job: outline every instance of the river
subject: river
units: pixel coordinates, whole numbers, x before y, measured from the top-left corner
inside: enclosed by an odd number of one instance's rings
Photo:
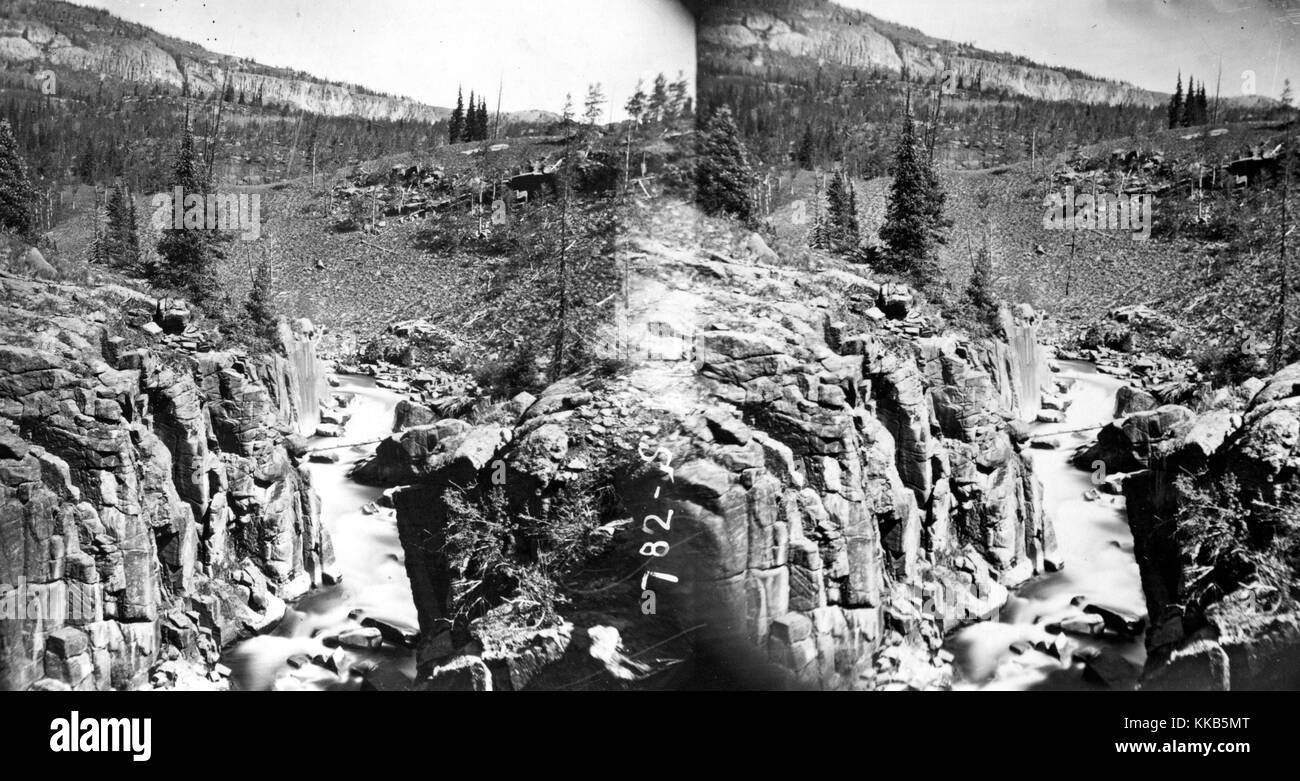
[[[1063,570],[1038,577],[1014,590],[998,621],[979,622],[957,631],[946,644],[955,657],[959,689],[1069,689],[1092,688],[1083,678],[1081,663],[1068,665],[1034,649],[1018,654],[1010,648],[1016,641],[1032,642],[1054,638],[1044,627],[1049,623],[1080,611],[1070,603],[1077,596],[1146,616],[1146,607],[1122,497],[1103,494],[1093,502],[1084,497],[1091,487],[1091,474],[1068,463],[1076,447],[1094,438],[1096,429],[1056,435],[1061,447],[1053,450],[1031,449],[1027,451],[1044,489],[1045,512],[1054,524],[1059,550],[1066,563]],[[1035,436],[1101,425],[1112,420],[1116,392],[1125,382],[1097,372],[1090,363],[1064,361],[1057,377],[1075,380],[1067,396],[1072,401],[1061,423],[1034,425]],[[1145,659],[1143,638],[1067,636],[1081,647],[1108,648],[1140,667]]]
[[[342,649],[342,664],[338,673],[300,657],[327,656],[336,650],[326,646],[322,639],[358,625],[354,617],[369,616],[414,633],[418,622],[392,509],[383,509],[371,515],[361,509],[381,496],[383,490],[355,483],[346,476],[353,463],[373,453],[373,441],[391,433],[394,409],[402,396],[376,386],[368,377],[340,376],[341,385],[332,392],[353,397],[345,411],[351,415],[342,438],[314,438],[309,442],[312,449],[339,447],[339,463],[308,463],[304,468],[310,472],[312,485],[321,499],[322,521],[332,537],[341,583],[313,591],[290,606],[283,621],[273,632],[236,643],[223,655],[222,662],[231,668],[234,688],[249,690],[282,689],[338,690],[359,688],[363,677],[356,672],[373,664],[391,679],[398,673],[411,680],[415,671],[414,651],[384,643],[379,649]]]

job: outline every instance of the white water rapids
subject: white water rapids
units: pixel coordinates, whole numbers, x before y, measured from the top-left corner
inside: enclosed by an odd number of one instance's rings
[[[1096,437],[1096,428],[1081,432],[1057,434],[1061,446],[1055,450],[1032,449],[1027,451],[1044,489],[1045,512],[1055,527],[1059,552],[1065,560],[1064,570],[1035,578],[1013,592],[998,621],[980,622],[961,629],[948,641],[960,679],[955,688],[978,689],[1073,689],[1090,687],[1082,678],[1080,662],[1067,666],[1051,656],[1032,650],[1017,655],[1009,646],[1018,641],[1032,642],[1054,638],[1044,627],[1049,623],[1079,612],[1070,602],[1076,596],[1146,616],[1146,607],[1122,497],[1103,494],[1093,502],[1084,498],[1092,487],[1091,474],[1068,463],[1076,447]],[[1076,381],[1068,394],[1070,405],[1061,423],[1035,425],[1035,436],[1102,425],[1112,420],[1116,392],[1125,382],[1097,372],[1091,364],[1065,361],[1058,376]],[[1111,637],[1069,637],[1081,647],[1108,647],[1140,667],[1146,657],[1142,636],[1128,640]]]
[[[414,652],[385,642],[381,648],[369,650],[341,649],[347,664],[337,673],[312,662],[294,668],[288,660],[296,655],[327,656],[334,652],[320,638],[358,625],[350,616],[354,610],[412,632],[417,628],[416,613],[392,509],[373,514],[362,513],[362,507],[380,497],[382,489],[361,485],[346,477],[354,462],[373,453],[373,441],[391,433],[394,409],[401,396],[375,386],[369,378],[345,376],[333,393],[354,396],[345,411],[351,414],[343,438],[313,438],[309,446],[313,449],[338,446],[339,463],[307,463],[313,487],[321,499],[322,521],[332,537],[338,571],[343,575],[341,583],[314,591],[290,606],[283,622],[272,633],[240,642],[224,653],[222,661],[233,670],[233,681],[238,689],[350,689],[359,686],[362,678],[348,671],[362,659],[411,679],[415,670]]]

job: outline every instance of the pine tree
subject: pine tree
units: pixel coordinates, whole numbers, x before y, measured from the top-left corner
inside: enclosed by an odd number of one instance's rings
[[[688,116],[690,112],[689,86],[684,72],[679,71],[678,78],[669,86],[670,110],[673,117],[680,118]]]
[[[972,272],[964,293],[964,302],[973,323],[987,329],[991,333],[996,331],[999,326],[999,304],[993,287],[991,255],[986,245],[981,247],[972,261]]]
[[[1176,90],[1171,98],[1168,110],[1168,127],[1173,128],[1181,125],[1183,110],[1183,89],[1181,77],[1181,72],[1179,72]]]
[[[561,114],[561,122],[566,126],[572,123],[575,119],[573,99],[572,93],[566,93],[566,99]]]
[[[465,120],[462,135],[462,141],[476,141],[477,121],[477,101],[475,93],[471,90],[469,97]]]
[[[816,144],[811,123],[806,123],[804,130],[796,155],[796,160],[800,167],[806,170],[813,170],[816,156]]]
[[[1283,88],[1280,95],[1280,100],[1285,106],[1290,107],[1293,105],[1293,94],[1291,84],[1289,79],[1284,79]]]
[[[589,85],[588,92],[584,102],[584,118],[588,125],[594,126],[600,119],[603,113],[603,106],[606,101],[602,86],[599,82]]]
[[[656,122],[664,121],[668,117],[670,102],[667,80],[663,73],[659,73],[656,77],[648,101],[648,115],[651,121]]]
[[[861,244],[855,192],[851,179],[842,171],[833,173],[827,187],[826,249],[842,254],[849,254],[858,249]]]
[[[170,227],[162,231],[163,235],[158,244],[158,251],[162,261],[157,270],[159,283],[182,290],[200,305],[207,303],[216,295],[217,287],[213,272],[217,254],[213,232],[203,227]],[[194,139],[188,123],[183,131],[171,179],[169,190],[179,186],[186,199],[193,195],[203,198],[207,192],[207,182],[194,147]]]
[[[885,261],[888,270],[909,276],[919,288],[938,282],[938,267],[934,252],[937,232],[942,214],[942,194],[937,185],[937,178],[919,151],[912,117],[909,113],[905,115],[894,157],[894,176],[880,237],[886,246]]]
[[[625,110],[630,120],[637,124],[642,122],[647,109],[647,98],[642,81],[638,81],[636,89],[625,105]]]
[[[821,178],[819,175],[815,180],[813,200],[814,210],[813,221],[809,231],[808,242],[809,247],[815,249],[826,249],[828,245],[828,232],[822,196]]]
[[[105,223],[102,234],[101,255],[98,260],[127,271],[134,271],[139,268],[140,254],[133,199],[128,189],[120,181],[108,192]]]
[[[451,115],[449,122],[448,138],[450,144],[455,144],[462,141],[465,133],[465,110],[463,96],[463,92],[458,88],[458,95],[456,105]]]
[[[744,146],[730,109],[724,105],[712,115],[701,137],[697,169],[697,201],[708,214],[729,213],[746,222],[752,219],[755,209],[751,189],[753,175]]]
[[[489,136],[490,122],[486,99],[481,97],[480,99],[479,118],[479,140],[487,140]]]
[[[1198,86],[1197,97],[1197,114],[1198,124],[1206,124],[1209,120],[1208,102],[1204,82]]]
[[[279,320],[273,299],[273,288],[272,271],[269,261],[264,259],[257,267],[248,298],[244,305],[249,321],[250,328],[254,336],[261,340],[274,344]]]
[[[0,228],[12,231],[24,238],[30,238],[33,228],[32,203],[35,197],[35,191],[29,178],[25,162],[18,152],[17,143],[8,119],[0,119]]]

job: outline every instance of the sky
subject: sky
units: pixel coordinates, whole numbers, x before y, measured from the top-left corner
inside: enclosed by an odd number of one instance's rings
[[[298,69],[322,78],[347,82],[441,106],[454,106],[458,86],[486,93],[492,107],[500,84],[502,110],[542,109],[560,112],[570,91],[578,114],[589,82],[601,82],[617,118],[640,77],[649,81],[661,70],[673,81],[680,70],[694,83],[695,43],[692,20],[677,0],[75,0],[221,53],[254,59],[264,64]]]
[[[1186,83],[1189,71],[1206,84],[1207,92],[1213,96],[1220,57],[1222,61],[1224,96],[1243,92],[1243,71],[1254,71],[1257,93],[1277,98],[1287,77],[1300,94],[1300,0],[835,0],[839,4],[863,10],[884,19],[913,27],[933,36],[975,44],[981,48],[1016,53],[1046,64],[1065,66],[1162,92],[1172,92],[1179,68]]]

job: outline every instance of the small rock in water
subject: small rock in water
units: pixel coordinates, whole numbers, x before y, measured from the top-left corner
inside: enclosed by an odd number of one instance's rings
[[[311,662],[316,665],[337,674],[346,666],[347,655],[342,651],[337,649],[328,654],[316,654],[311,657]]]
[[[1099,604],[1089,603],[1083,606],[1084,613],[1101,616],[1106,628],[1118,634],[1129,637],[1134,637],[1142,631],[1145,625],[1145,619],[1135,613],[1120,608]]]
[[[1061,445],[1059,439],[1047,437],[1049,438],[1041,438],[1030,440],[1030,447],[1037,449],[1058,449]]]
[[[384,641],[380,630],[372,626],[364,627],[344,631],[338,637],[339,643],[345,647],[357,649],[371,649],[380,647]]]
[[[291,656],[287,659],[287,663],[291,668],[298,669],[303,667],[310,663],[311,663],[311,658],[305,654],[296,654]]]
[[[344,434],[343,428],[337,424],[329,423],[322,423],[315,428],[315,436],[320,437],[342,437]]]
[[[1080,614],[1065,618],[1053,625],[1049,625],[1048,629],[1057,628],[1060,632],[1082,636],[1091,636],[1100,634],[1104,628],[1104,621],[1098,616],[1090,614]]]
[[[336,566],[330,565],[325,567],[321,571],[321,580],[323,584],[327,586],[336,585],[344,579],[340,569]]]
[[[367,617],[361,620],[362,627],[371,628],[378,630],[384,641],[400,647],[414,648],[418,639],[418,633],[414,628],[401,626],[397,623],[371,617]]]
[[[338,451],[322,451],[310,453],[309,462],[316,463],[333,464],[339,462],[340,457]]]
[[[1099,500],[1100,496],[1099,492],[1095,489],[1089,489],[1083,493],[1083,498],[1088,501],[1094,501]]]
[[[1033,649],[1033,646],[1027,641],[1016,641],[1010,645],[1010,650],[1016,654],[1023,654]]]
[[[1059,423],[1064,419],[1063,414],[1060,410],[1044,409],[1037,413],[1036,420],[1041,423]]]
[[[362,506],[361,511],[363,514],[370,515],[378,514],[379,508],[377,504],[373,502],[368,502]]]

